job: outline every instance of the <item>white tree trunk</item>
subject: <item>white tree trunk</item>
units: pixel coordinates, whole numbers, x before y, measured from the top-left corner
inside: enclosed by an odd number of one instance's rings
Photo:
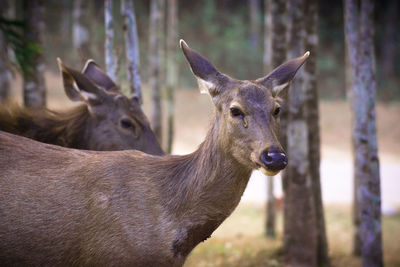
[[[24,103],[27,107],[38,108],[46,105],[46,90],[44,77],[45,65],[43,55],[41,51],[37,51],[32,61],[32,65],[30,67],[28,72],[24,74],[23,91],[24,99]],[[24,18],[27,23],[24,29],[24,36],[30,41],[40,46],[43,44],[43,36],[45,25],[43,19],[44,11],[43,2],[40,0],[24,0]]]
[[[87,12],[87,6],[86,8],[87,3],[83,0],[74,0],[73,15],[73,45],[75,49],[75,53],[77,54],[77,59],[81,61],[83,65],[89,57],[90,59],[89,36],[89,31],[87,25],[85,25],[84,20],[88,15]]]
[[[178,11],[177,0],[168,0],[167,31],[167,52],[166,77],[167,89],[166,87],[167,95],[167,119],[168,123],[167,136],[167,153],[171,153],[174,135],[174,117],[175,95],[175,91],[177,84],[177,74],[176,57],[176,53],[178,46],[178,38],[177,34],[178,22]]]
[[[130,93],[137,96],[142,104],[142,88],[140,75],[139,70],[139,44],[137,32],[136,19],[134,9],[134,5],[133,0],[122,0],[121,5],[121,13],[124,18],[124,32],[125,38],[126,60],[127,75],[129,83],[130,89]]]
[[[116,79],[116,62],[114,56],[114,33],[113,10],[113,1],[111,0],[105,0],[104,2],[105,20],[105,60],[106,70],[108,75],[111,79],[115,81]]]
[[[152,128],[159,142],[163,144],[162,135],[162,121],[161,98],[161,94],[163,86],[162,76],[163,58],[163,40],[162,35],[163,33],[162,28],[163,24],[164,0],[151,0],[150,5],[149,51],[149,82],[152,94],[152,103],[151,120]]]

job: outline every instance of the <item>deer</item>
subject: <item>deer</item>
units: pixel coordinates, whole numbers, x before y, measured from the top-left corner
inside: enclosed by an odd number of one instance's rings
[[[72,149],[40,143],[30,139],[2,132],[0,134],[0,262],[5,265],[74,266],[182,266],[194,247],[211,236],[218,226],[231,214],[238,204],[253,170],[260,170],[269,176],[276,175],[289,164],[286,155],[278,140],[279,117],[282,92],[286,90],[297,71],[309,56],[308,52],[302,56],[285,62],[266,76],[255,80],[237,80],[220,72],[203,56],[180,40],[180,47],[202,91],[210,95],[215,108],[210,128],[204,140],[194,152],[186,155],[151,155],[135,150],[109,151],[89,151]]]
[[[62,75],[64,90],[69,99],[82,104],[67,111],[59,112],[44,108],[36,109],[24,108],[14,104],[0,106],[0,130],[27,137],[42,142],[72,148],[91,150],[115,150],[136,149],[151,154],[162,155],[163,151],[160,146],[141,107],[138,98],[134,95],[129,98],[122,94],[119,88],[109,76],[92,60],[87,60],[82,72],[66,67],[58,57],[59,67]]]

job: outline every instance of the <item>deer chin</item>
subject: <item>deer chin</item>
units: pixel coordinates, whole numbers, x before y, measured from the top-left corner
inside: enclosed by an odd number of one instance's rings
[[[258,170],[262,172],[264,175],[269,176],[273,176],[277,175],[280,171],[280,170],[275,171],[266,169],[267,168],[260,167]]]

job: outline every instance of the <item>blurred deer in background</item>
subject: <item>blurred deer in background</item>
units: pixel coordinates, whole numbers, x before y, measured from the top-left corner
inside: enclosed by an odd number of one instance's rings
[[[60,69],[62,74],[65,92],[70,100],[84,104],[64,112],[57,112],[45,108],[37,109],[31,109],[20,107],[16,105],[0,106],[0,130],[34,139],[41,142],[73,148],[92,150],[115,150],[136,149],[151,154],[162,155],[163,152],[152,131],[149,123],[141,108],[137,98],[133,97],[129,99],[121,93],[117,86],[98,66],[94,61],[89,60],[81,73],[67,67],[58,59]]]
[[[232,212],[238,204],[249,179],[252,170],[259,169],[269,175],[275,175],[287,165],[287,159],[277,139],[279,123],[280,93],[285,90],[297,71],[307,58],[308,54],[284,63],[267,76],[254,81],[234,79],[220,72],[202,56],[190,48],[181,40],[181,47],[202,90],[209,93],[215,106],[215,115],[210,129],[203,143],[191,154],[180,156],[173,155],[155,156],[132,150],[107,152],[75,150],[49,145],[6,133],[0,133],[0,262],[5,265],[96,266],[181,266],[192,249],[210,236],[213,232]]]

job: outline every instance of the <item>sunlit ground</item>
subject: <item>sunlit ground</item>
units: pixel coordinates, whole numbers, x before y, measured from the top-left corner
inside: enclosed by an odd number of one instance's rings
[[[263,205],[241,204],[237,209],[216,231],[211,238],[198,246],[190,255],[185,265],[186,267],[197,266],[277,266],[282,266],[281,251],[282,219],[282,212],[278,212],[278,234],[276,240],[267,239],[264,235],[265,212]],[[351,217],[351,210],[349,206],[334,205],[330,205],[325,208],[330,254],[333,266],[341,267],[344,266],[361,266],[360,259],[351,255],[352,238]],[[385,266],[400,266],[400,214],[383,217],[383,236],[384,256]]]

